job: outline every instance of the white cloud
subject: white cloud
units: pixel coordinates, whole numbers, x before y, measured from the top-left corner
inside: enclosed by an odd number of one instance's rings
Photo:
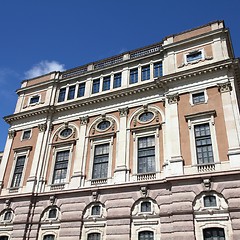
[[[65,64],[61,64],[56,61],[51,61],[45,60],[35,65],[29,70],[25,72],[25,78],[29,79],[32,78],[49,73],[55,71],[63,71],[65,70],[64,65]]]

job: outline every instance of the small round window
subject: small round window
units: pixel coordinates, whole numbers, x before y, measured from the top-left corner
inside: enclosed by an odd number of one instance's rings
[[[97,128],[102,131],[107,130],[110,126],[111,125],[110,121],[105,120],[101,122],[97,125]]]
[[[147,122],[151,121],[153,119],[154,115],[152,112],[146,112],[142,113],[139,117],[139,121],[142,122],[146,123]]]
[[[69,137],[72,133],[72,129],[68,128],[65,129],[60,132],[60,136],[64,138],[65,138]]]

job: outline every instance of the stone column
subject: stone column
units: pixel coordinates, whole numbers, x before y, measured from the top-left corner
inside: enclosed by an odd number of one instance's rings
[[[88,120],[88,116],[83,116],[85,117],[80,117],[80,129],[78,139],[76,142],[76,152],[74,162],[73,170],[73,174],[71,178],[70,187],[71,188],[77,188],[81,186],[83,186],[84,176],[84,164],[83,162],[84,158],[85,140]]]
[[[41,158],[41,153],[44,146],[44,141],[43,143],[45,132],[47,127],[46,123],[44,123],[38,125],[38,129],[39,131],[35,147],[35,150],[34,154],[31,168],[29,177],[28,178],[26,186],[26,192],[30,192],[34,191],[37,179],[37,171],[40,166]]]
[[[9,157],[12,145],[15,135],[15,130],[10,130],[9,129],[8,136],[5,147],[2,159],[0,166],[0,189],[4,188],[3,187],[3,182],[5,171],[7,166],[7,162]]]
[[[180,138],[179,122],[178,115],[178,107],[179,95],[176,93],[177,94],[167,95],[167,100],[165,104],[166,108],[166,138],[167,152],[168,150],[167,157],[168,155],[169,173],[171,175],[182,175],[183,173],[183,160],[181,155]]]
[[[225,125],[227,134],[229,150],[228,148],[228,155],[230,163],[231,168],[240,168],[240,148],[239,135],[237,127],[237,121],[234,112],[234,101],[233,103],[231,94],[233,94],[232,89],[231,83],[230,82],[226,82],[224,83],[218,84],[219,90],[221,94],[222,101],[224,114]]]
[[[121,182],[126,182],[127,178],[127,173],[128,171],[126,162],[126,158],[127,138],[127,123],[128,107],[124,107],[126,108],[121,108],[119,109],[120,121],[119,131],[117,141],[117,149],[116,164],[116,168],[114,172],[114,182],[118,183]]]

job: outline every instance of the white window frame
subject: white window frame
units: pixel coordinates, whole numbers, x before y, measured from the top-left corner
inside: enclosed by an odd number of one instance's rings
[[[146,131],[142,130],[143,131],[133,131],[133,139],[134,143],[133,144],[133,178],[136,180],[137,175],[142,175],[138,173],[138,139],[142,137],[155,136],[155,174],[160,173],[160,148],[159,143],[160,145],[159,132],[159,128],[154,128],[154,129]],[[147,173],[141,173],[144,174],[149,174]]]
[[[101,217],[102,215],[102,205],[100,204],[93,204],[90,209],[90,216],[93,217]],[[98,206],[100,207],[100,211],[99,215],[96,215],[92,214],[92,208]]]
[[[36,94],[31,96],[30,95],[28,102],[28,106],[33,106],[41,103],[41,94]],[[34,98],[35,97],[39,97],[39,101],[35,103],[30,103],[32,98]]]
[[[185,65],[197,63],[200,61],[204,60],[205,59],[204,54],[204,49],[195,49],[197,50],[193,50],[188,52],[184,55],[184,61]],[[187,56],[193,54],[195,52],[201,52],[201,57],[202,55],[201,59],[191,61],[187,61]]]
[[[6,209],[2,212],[1,217],[1,222],[4,223],[8,223],[12,222],[13,218],[14,218],[14,214],[12,209]],[[7,220],[4,220],[6,212],[11,212],[11,218]]]
[[[219,203],[219,199],[217,195],[212,193],[208,193],[210,194],[203,194],[201,201],[202,199],[202,208],[203,210],[212,209],[219,209],[220,207]],[[207,196],[214,196],[216,199],[216,206],[212,206],[208,207],[204,206],[204,197],[206,197]]]
[[[144,215],[153,214],[154,210],[153,207],[154,209],[153,202],[148,199],[144,200],[146,199],[144,199],[140,201],[139,204],[139,215]],[[143,212],[141,209],[142,203],[144,203],[145,202],[149,202],[151,205],[151,211],[147,212]]]
[[[32,135],[32,129],[25,129],[22,131],[21,140],[21,141],[25,141],[31,139]],[[23,138],[24,134],[26,131],[30,131],[30,135],[29,138],[25,139]]]
[[[47,215],[46,214],[46,219],[49,221],[54,221],[58,219],[59,217],[59,211],[57,207],[50,207],[46,213]],[[50,210],[54,210],[52,209],[56,209],[56,217],[54,218],[50,218],[49,215]]]
[[[69,182],[70,175],[70,171],[72,160],[73,144],[69,145],[60,147],[54,147],[52,159],[54,159],[54,161],[52,161],[52,163],[50,177],[49,179],[51,180],[49,184],[50,186],[63,185],[68,184]],[[69,150],[69,157],[68,161],[67,172],[65,182],[61,183],[53,183],[53,178],[54,174],[55,166],[56,161],[57,153],[62,151],[66,151]]]
[[[109,137],[111,138],[99,139],[91,139],[90,142],[91,151],[90,158],[89,173],[88,171],[89,179],[92,181],[99,180],[97,179],[93,179],[92,176],[93,170],[94,156],[95,150],[95,146],[103,144],[109,144],[109,155],[108,164],[107,179],[109,179],[111,178],[112,166],[112,161],[113,155],[112,157],[113,151],[113,136]]]
[[[194,106],[197,105],[202,104],[206,104],[208,102],[208,98],[207,91],[206,89],[200,89],[202,90],[198,90],[190,92],[190,100],[189,98],[190,105]],[[194,103],[193,102],[193,95],[196,94],[204,92],[202,93],[204,93],[205,101],[201,103],[196,103],[198,104]]]
[[[17,189],[18,190],[22,188],[23,187],[23,183],[25,176],[26,170],[28,163],[29,156],[31,148],[30,150],[30,148],[26,150],[16,150],[14,153],[14,158],[12,167],[9,180],[8,183],[8,187],[9,191]],[[14,174],[17,161],[18,157],[22,157],[20,156],[25,156],[25,160],[23,169],[21,177],[21,181],[18,187],[11,187],[12,182]]]

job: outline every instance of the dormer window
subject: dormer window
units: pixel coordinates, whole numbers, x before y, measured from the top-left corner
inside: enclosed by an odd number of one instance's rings
[[[199,50],[191,52],[186,55],[186,59],[187,63],[188,63],[200,60],[203,58],[203,54],[201,50]]]
[[[206,197],[205,195],[203,199],[204,203],[204,207],[217,207],[217,204],[216,197],[212,195],[207,195]]]
[[[29,104],[32,105],[30,104],[35,104],[39,102],[40,98],[40,97],[41,96],[37,95],[32,97],[31,96]]]

